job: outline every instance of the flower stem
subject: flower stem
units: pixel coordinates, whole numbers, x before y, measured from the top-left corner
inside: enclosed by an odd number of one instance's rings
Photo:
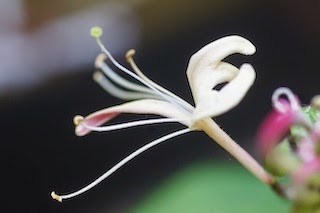
[[[246,168],[255,176],[264,183],[269,184],[267,185],[272,185],[275,181],[274,177],[267,173],[261,165],[247,152],[237,143],[224,131],[220,128],[218,124],[214,122],[211,118],[207,118],[197,122],[195,125],[198,128],[202,130],[228,152],[234,157]]]

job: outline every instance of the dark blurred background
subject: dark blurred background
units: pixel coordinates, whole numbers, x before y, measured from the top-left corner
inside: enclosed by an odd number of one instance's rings
[[[256,156],[254,136],[258,125],[270,108],[270,96],[278,86],[288,86],[300,96],[303,103],[309,103],[310,98],[319,93],[320,8],[320,1],[266,1],[242,0],[238,1],[200,0],[195,1],[173,0],[79,0],[61,1],[29,0],[1,0],[0,5],[0,89],[1,141],[0,146],[2,186],[2,212],[128,212],[139,202],[174,173],[194,162],[207,160],[236,162],[235,160],[202,133],[193,133],[174,139],[147,152],[130,163],[90,192],[61,204],[51,199],[50,193],[53,189],[58,193],[70,192],[90,182],[124,157],[142,145],[180,127],[174,124],[143,127],[104,133],[94,133],[82,138],[74,136],[73,116],[77,114],[85,115],[102,108],[122,102],[110,96],[92,81],[94,59],[100,50],[89,35],[89,28],[99,24],[105,31],[103,38],[104,43],[121,63],[125,64],[124,55],[129,48],[136,48],[136,61],[145,73],[157,82],[191,102],[191,97],[185,73],[189,57],[207,43],[227,35],[236,34],[246,37],[256,45],[258,51],[253,57],[234,55],[226,59],[238,66],[248,61],[256,68],[257,80],[249,93],[238,107],[216,119],[220,125],[249,152]]]

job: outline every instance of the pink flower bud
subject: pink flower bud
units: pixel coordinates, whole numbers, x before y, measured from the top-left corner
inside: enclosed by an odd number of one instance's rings
[[[280,103],[287,109],[283,112],[280,112],[275,109],[267,116],[260,126],[257,137],[258,139],[259,144],[259,148],[263,155],[264,156],[278,143],[282,141],[286,136],[289,131],[291,126],[296,122],[297,115],[297,111],[292,109],[289,102],[284,99],[279,100]]]

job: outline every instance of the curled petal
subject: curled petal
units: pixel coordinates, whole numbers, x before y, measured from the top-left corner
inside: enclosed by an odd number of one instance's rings
[[[105,123],[109,121],[120,114],[124,113],[143,114],[153,114],[162,116],[170,118],[177,118],[182,124],[186,126],[190,126],[189,115],[174,105],[165,101],[149,99],[142,100],[134,101],[119,105],[107,108],[93,113],[80,120],[79,122],[75,122],[76,124],[75,133],[79,136],[84,136],[92,131],[85,127],[85,125],[91,126],[96,127],[100,126]],[[86,124],[82,126],[81,124]]]
[[[238,53],[248,55],[254,54],[256,50],[253,44],[246,39],[239,36],[227,36],[211,43],[201,49],[191,57],[187,71],[187,75],[196,107],[193,117],[194,121],[207,117],[217,116],[229,110],[238,104],[243,98],[255,79],[255,72],[251,65],[245,64],[239,69],[231,64],[220,61],[231,54]],[[219,83],[228,83],[219,91],[214,88],[216,87]]]
[[[255,72],[252,66],[248,64],[243,64],[235,77],[221,89],[219,91],[215,90],[208,90],[200,92],[200,98],[198,98],[196,104],[196,108],[193,115],[193,121],[195,121],[205,117],[211,117],[220,115],[228,111],[234,107],[239,104],[239,103],[244,97],[249,89],[252,85],[255,79]],[[215,69],[219,70],[219,66]]]
[[[250,55],[254,54],[256,49],[252,43],[244,38],[237,36],[228,36],[217,40],[205,46],[192,56],[189,62],[187,71],[187,75],[192,92],[196,103],[198,94],[200,93],[199,88],[204,84],[211,84],[211,90],[214,86],[212,84],[215,82],[202,82],[209,78],[212,79],[216,74],[215,72],[217,67],[222,60],[226,57],[232,54],[238,53],[246,55]],[[208,74],[208,69],[212,71]],[[198,85],[200,81],[202,84]]]
[[[238,68],[228,63],[224,62],[219,62],[217,66],[215,68],[214,73],[211,67],[206,67],[208,68],[201,70],[201,75],[203,75],[203,77],[197,77],[192,80],[193,85],[202,85],[200,86],[195,86],[192,91],[194,95],[194,100],[197,106],[199,105],[199,102],[203,101],[205,102],[207,97],[212,93],[218,92],[215,90],[213,90],[217,85],[222,83],[231,81],[239,72]]]
[[[195,73],[201,72],[202,69],[209,66],[213,66],[228,56],[232,54],[239,53],[245,55],[251,55],[255,53],[256,49],[254,45],[251,42],[244,38],[236,35],[231,36],[227,36],[217,40],[208,44],[202,48],[192,56],[189,62],[187,73],[188,78],[190,83],[194,77],[193,75],[199,75]]]

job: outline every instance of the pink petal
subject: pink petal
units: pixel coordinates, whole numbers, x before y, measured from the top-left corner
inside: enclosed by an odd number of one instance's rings
[[[299,145],[298,153],[301,158],[304,162],[309,162],[317,158],[315,143],[312,139],[313,138],[307,138],[302,141],[301,142]]]
[[[316,172],[320,172],[320,159],[318,158],[316,158],[309,162],[304,164],[299,170],[294,173],[292,177],[295,182],[295,183],[302,184],[306,182],[310,176]]]
[[[80,123],[85,123],[86,125],[91,126],[97,127],[111,120],[115,117],[119,115],[121,113],[111,112],[107,112],[103,113],[100,113],[96,115],[86,118]],[[76,126],[76,131],[75,131],[77,136],[83,136],[91,132],[92,131],[86,128],[82,125],[81,124]]]
[[[259,144],[259,148],[261,151],[263,155],[267,154],[276,144],[284,139],[290,129],[291,126],[295,123],[296,117],[296,112],[290,109],[289,104],[286,100],[282,100],[284,105],[288,105],[288,109],[285,113],[281,113],[275,110],[270,113],[262,123],[258,131],[258,135],[257,136]]]

